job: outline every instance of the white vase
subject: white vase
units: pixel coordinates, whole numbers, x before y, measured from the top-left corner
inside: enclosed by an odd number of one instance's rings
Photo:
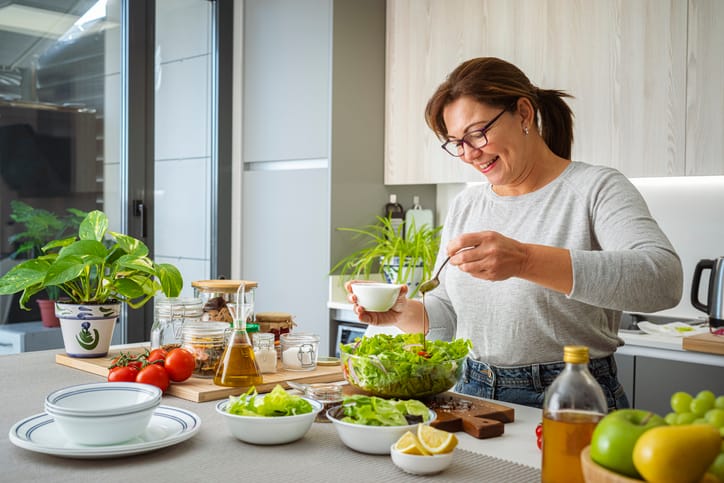
[[[91,304],[71,304],[58,302],[55,306],[56,315],[59,319],[66,352],[70,357],[89,358],[102,357],[107,355],[115,326],[120,310],[120,303],[95,305]]]

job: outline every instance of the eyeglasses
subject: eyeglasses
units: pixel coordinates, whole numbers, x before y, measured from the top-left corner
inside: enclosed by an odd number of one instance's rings
[[[465,144],[474,149],[481,149],[488,144],[486,133],[499,118],[506,112],[515,106],[516,101],[502,111],[480,129],[468,132],[460,139],[449,139],[440,146],[449,154],[456,157],[461,157],[464,153],[464,146]]]

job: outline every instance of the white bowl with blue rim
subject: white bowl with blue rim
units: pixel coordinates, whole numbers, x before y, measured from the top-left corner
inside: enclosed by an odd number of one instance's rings
[[[160,388],[150,385],[130,382],[126,383],[111,383],[105,382],[79,385],[63,388],[50,393],[45,400],[45,410],[55,421],[60,431],[72,442],[85,445],[109,445],[121,443],[139,436],[147,427],[154,412],[160,405],[162,394]]]

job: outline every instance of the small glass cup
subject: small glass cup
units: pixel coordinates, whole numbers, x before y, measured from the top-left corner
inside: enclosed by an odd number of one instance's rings
[[[291,332],[286,334],[281,334],[280,338],[282,355],[282,365],[285,370],[294,371],[310,371],[315,370],[317,366],[318,348],[320,337],[316,334]]]
[[[305,390],[305,395],[322,403],[323,409],[317,415],[315,419],[316,422],[330,422],[326,414],[328,409],[342,404],[344,398],[342,386],[338,384],[318,383],[309,384]]]

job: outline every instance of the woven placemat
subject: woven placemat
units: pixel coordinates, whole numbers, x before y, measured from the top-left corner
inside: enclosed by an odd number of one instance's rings
[[[539,482],[541,477],[539,469],[460,449],[455,450],[454,460],[449,468],[438,474],[426,476],[411,475],[404,472],[394,465],[389,455],[368,455],[351,450],[342,443],[331,424],[314,424],[305,438],[292,444],[273,447],[249,446],[249,456],[253,455],[253,459],[245,459],[243,448],[239,453],[239,460],[243,469],[242,476],[248,481],[250,477],[264,478],[268,481],[288,481],[291,467],[297,469],[298,481],[331,482],[375,482],[440,481],[471,482],[515,483]],[[244,465],[245,460],[251,464]]]

